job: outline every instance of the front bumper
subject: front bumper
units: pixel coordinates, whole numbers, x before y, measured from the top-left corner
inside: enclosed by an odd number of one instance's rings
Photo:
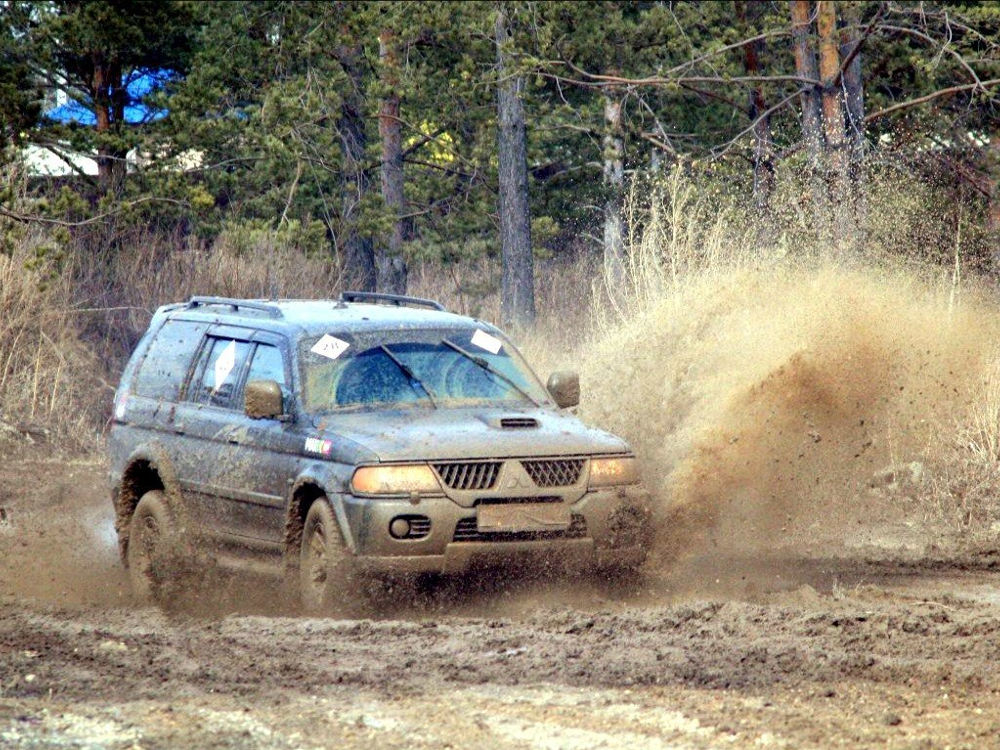
[[[563,532],[490,534],[484,533],[461,534],[459,528],[469,529],[474,523],[476,508],[463,507],[445,497],[423,498],[416,502],[343,496],[342,501],[354,544],[357,564],[361,570],[373,573],[460,573],[474,567],[526,562],[532,565],[557,566],[569,570],[597,567],[637,567],[644,561],[651,536],[649,494],[640,485],[588,491],[578,501],[567,504],[574,521],[571,528]],[[420,516],[430,520],[430,532],[421,539],[394,539],[389,532],[390,522],[400,516],[409,517]]]

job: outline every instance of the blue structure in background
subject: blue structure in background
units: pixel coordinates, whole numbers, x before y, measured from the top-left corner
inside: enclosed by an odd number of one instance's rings
[[[141,101],[145,96],[161,88],[175,77],[173,71],[166,70],[150,71],[134,71],[126,85],[128,101],[124,109],[124,121],[129,124],[145,123],[161,119],[167,115],[167,110],[151,107]],[[87,126],[96,126],[96,117],[92,110],[75,100],[45,112],[44,116],[51,121],[66,124],[72,123]]]

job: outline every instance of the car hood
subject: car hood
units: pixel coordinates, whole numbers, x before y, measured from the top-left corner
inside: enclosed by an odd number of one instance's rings
[[[628,445],[621,439],[604,431],[588,427],[571,415],[545,409],[514,410],[504,409],[464,409],[452,409],[364,412],[330,415],[315,419],[315,426],[335,445],[345,439],[362,446],[376,455],[379,461],[430,460],[621,453],[629,451]]]

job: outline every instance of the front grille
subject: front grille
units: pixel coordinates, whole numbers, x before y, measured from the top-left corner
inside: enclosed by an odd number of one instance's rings
[[[483,461],[479,462],[447,463],[437,463],[432,465],[440,478],[449,488],[459,490],[473,490],[477,491],[491,489],[496,483],[502,463],[495,461]]]
[[[549,460],[538,460],[522,461],[522,466],[537,486],[544,487],[552,487],[573,485],[579,480],[584,464],[584,459],[551,459]]]
[[[587,537],[587,526],[585,518],[580,514],[573,513],[571,518],[569,527],[565,530],[551,531],[509,532],[480,532],[477,527],[477,521],[475,517],[469,517],[460,519],[456,526],[453,541],[458,542],[506,542],[557,539],[575,539]]]

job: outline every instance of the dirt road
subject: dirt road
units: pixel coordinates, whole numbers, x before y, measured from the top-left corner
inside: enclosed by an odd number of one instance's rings
[[[0,477],[0,747],[381,747],[703,748],[714,747],[1000,747],[1000,553],[984,548],[969,550],[932,536],[934,531],[884,519],[848,543],[800,545],[747,556],[718,551],[665,571],[653,570],[636,590],[624,591],[596,582],[485,579],[423,591],[402,591],[370,620],[310,619],[282,610],[266,585],[236,581],[203,597],[195,608],[168,613],[132,605],[116,556],[101,464],[39,454],[5,458]]]

